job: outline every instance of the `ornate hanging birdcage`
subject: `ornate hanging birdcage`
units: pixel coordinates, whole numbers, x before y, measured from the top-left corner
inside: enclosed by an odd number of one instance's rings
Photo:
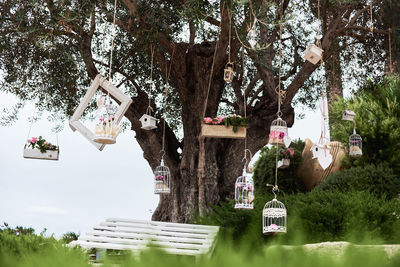
[[[164,165],[164,160],[162,156],[160,166],[158,166],[154,172],[154,185],[155,183],[154,192],[156,194],[169,194],[170,192],[170,171],[168,167]]]
[[[362,156],[362,138],[358,133],[357,135],[355,128],[352,135],[350,135],[349,140],[349,155],[352,156]]]
[[[109,96],[105,97],[101,96],[97,98],[97,104],[98,108],[96,112],[96,116],[99,120],[95,128],[95,131],[93,141],[103,144],[113,144],[116,142],[116,138],[120,132],[121,129],[118,124],[116,116],[115,117],[116,111],[116,107],[112,104]]]
[[[286,230],[287,220],[287,212],[285,207],[283,203],[277,200],[275,195],[274,199],[266,203],[263,209],[263,234],[267,235],[270,234],[282,233],[286,233],[287,229]]]
[[[272,121],[270,129],[269,140],[269,144],[276,145],[285,145],[285,140],[289,139],[288,135],[288,131],[287,124],[283,119],[278,116],[278,118],[273,121]]]
[[[242,176],[239,176],[236,181],[235,186],[235,209],[253,209],[254,205],[253,203],[254,199],[254,184],[250,174],[247,174],[246,167],[243,170]]]

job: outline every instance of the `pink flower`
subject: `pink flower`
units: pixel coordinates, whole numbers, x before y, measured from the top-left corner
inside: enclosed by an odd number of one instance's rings
[[[280,136],[280,132],[276,131],[272,131],[269,135],[269,138],[275,139],[273,138],[279,138]]]
[[[295,152],[291,149],[289,148],[286,150],[288,150],[291,157],[293,157],[294,153]]]
[[[31,138],[30,143],[35,144],[37,142],[37,138],[36,137],[32,137],[32,140]]]
[[[103,121],[104,119],[104,117],[102,117],[98,120]]]
[[[272,224],[269,226],[271,229],[272,230],[277,230],[278,229],[278,225],[274,224]]]
[[[212,122],[213,126],[214,125],[220,124],[219,123],[218,119],[213,119]]]
[[[209,117],[206,117],[203,119],[204,123],[208,124],[212,122],[213,120],[213,119]]]

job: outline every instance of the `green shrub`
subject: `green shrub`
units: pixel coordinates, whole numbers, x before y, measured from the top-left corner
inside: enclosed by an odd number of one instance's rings
[[[304,192],[305,190],[304,184],[300,180],[297,174],[297,169],[301,162],[301,154],[304,148],[305,143],[299,139],[291,143],[291,148],[295,151],[293,158],[290,159],[290,166],[287,168],[278,170],[278,176],[279,186],[280,190],[284,192],[289,194],[293,193]],[[255,164],[253,179],[255,184],[255,193],[268,191],[272,188],[267,189],[265,184],[274,184],[275,176],[275,172],[277,148],[273,147],[269,148],[267,146],[261,149],[261,153],[259,158]],[[279,156],[279,150],[278,153]]]
[[[322,183],[317,186],[314,190],[328,191],[337,190],[344,192],[355,190],[356,191],[369,191],[379,197],[383,197],[392,198],[397,197],[400,192],[400,177],[394,174],[392,169],[384,165],[368,165],[364,167],[355,167],[348,169],[329,175]]]
[[[346,99],[340,98],[330,107],[330,119],[332,126],[330,131],[332,139],[348,144],[348,140],[353,131],[353,123],[348,121],[341,121],[342,111],[348,109],[352,110],[356,113],[355,120],[357,127],[357,131],[361,136],[363,140],[363,156],[358,158],[352,158],[349,160],[350,166],[364,166],[370,164],[378,164],[386,162],[393,168],[396,174],[400,174],[400,111],[398,99],[400,99],[400,77],[388,77],[383,82],[376,84],[370,83],[356,96],[352,99]]]

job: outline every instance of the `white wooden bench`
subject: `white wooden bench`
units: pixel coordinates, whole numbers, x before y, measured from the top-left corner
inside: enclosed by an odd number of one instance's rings
[[[92,248],[102,250],[131,250],[135,253],[150,247],[158,247],[171,254],[196,256],[197,255],[211,253],[215,245],[215,238],[219,230],[219,226],[212,226],[189,224],[173,223],[115,218],[108,218],[98,226],[94,227],[93,230],[79,237],[77,241],[72,241],[68,246],[79,246],[83,248]]]

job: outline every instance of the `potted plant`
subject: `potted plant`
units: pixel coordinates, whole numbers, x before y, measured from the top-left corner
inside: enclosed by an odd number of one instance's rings
[[[285,148],[287,149],[281,149],[279,154],[279,158],[278,165],[277,165],[279,169],[283,169],[289,167],[290,163],[290,159],[293,158],[294,154],[294,150],[289,148]]]
[[[248,128],[248,123],[247,119],[238,115],[231,115],[227,116],[222,116],[214,118],[208,117],[203,118],[202,122],[202,126],[201,135],[205,137],[226,138],[235,138],[242,139],[246,137],[246,128]]]
[[[37,159],[58,160],[59,156],[59,147],[48,142],[40,136],[38,138],[36,137],[31,137],[33,138],[27,140],[27,144],[25,144],[24,149],[23,157],[26,158]]]

